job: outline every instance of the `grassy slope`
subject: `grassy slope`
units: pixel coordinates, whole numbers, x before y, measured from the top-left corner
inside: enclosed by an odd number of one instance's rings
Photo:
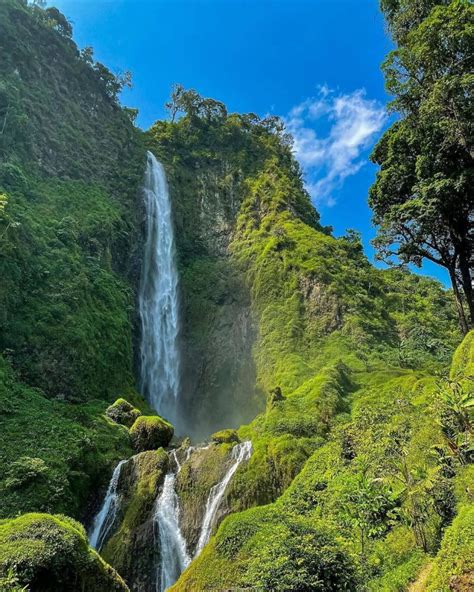
[[[202,554],[185,572],[172,590],[211,590],[221,587],[253,587],[257,590],[365,590],[391,592],[405,589],[430,559],[430,554],[435,555],[435,566],[429,577],[429,590],[448,590],[449,579],[454,575],[466,586],[472,574],[469,551],[472,540],[472,519],[470,509],[473,499],[468,483],[472,478],[472,465],[464,466],[440,463],[435,449],[448,450],[438,425],[436,383],[432,377],[410,370],[386,370],[352,375],[357,387],[351,396],[353,400],[351,417],[339,417],[327,441],[315,450],[289,488],[271,505],[257,507],[232,515],[225,520]],[[269,434],[263,417],[241,431],[242,436],[251,437],[255,443],[255,452],[247,468],[236,473],[234,493],[244,497],[250,482],[261,482],[261,467],[255,470],[262,461],[261,443],[266,439],[270,449],[277,442]],[[280,405],[281,425],[288,421],[284,401]],[[421,533],[426,539],[426,552],[421,548],[416,535]],[[413,518],[418,515],[420,530],[414,531]],[[306,408],[307,415],[313,414],[310,406]],[[454,515],[454,523],[444,531]],[[441,539],[441,551],[436,554]],[[266,459],[271,458],[267,448]]]

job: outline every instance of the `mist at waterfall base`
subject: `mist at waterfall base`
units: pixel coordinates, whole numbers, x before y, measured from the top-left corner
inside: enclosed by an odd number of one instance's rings
[[[164,169],[152,153],[148,151],[144,187],[146,231],[143,262],[139,294],[139,311],[141,323],[141,339],[140,356],[141,360],[140,381],[140,390],[157,413],[172,422],[179,433],[181,424],[179,414],[179,390],[180,360],[177,340],[179,328],[178,311],[178,282],[172,212],[168,186]]]

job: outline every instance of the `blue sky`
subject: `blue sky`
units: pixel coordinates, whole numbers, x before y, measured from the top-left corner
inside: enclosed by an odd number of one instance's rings
[[[103,62],[115,73],[129,69],[133,74],[133,89],[124,93],[123,102],[140,110],[138,124],[145,128],[158,119],[166,116],[164,106],[173,83],[195,88],[200,94],[222,100],[231,111],[282,115],[295,138],[296,155],[305,170],[307,186],[321,215],[323,224],[333,226],[336,236],[351,227],[361,232],[367,255],[374,260],[370,240],[375,234],[367,201],[368,189],[373,181],[376,168],[367,161],[372,146],[388,123],[384,110],[387,100],[380,64],[391,47],[378,6],[378,0],[57,0],[53,3],[73,22],[75,39],[79,46],[93,45],[96,59]],[[446,281],[444,271],[435,265],[425,265],[424,272]]]

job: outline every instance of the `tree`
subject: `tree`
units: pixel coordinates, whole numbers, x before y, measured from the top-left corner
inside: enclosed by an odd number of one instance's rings
[[[449,4],[451,0],[380,0],[381,8],[384,14],[390,31],[395,41],[402,42],[405,36],[414,28],[421,24],[435,6]]]
[[[383,66],[387,89],[395,97],[389,108],[401,116],[385,133],[370,158],[381,167],[370,191],[369,202],[374,212],[374,220],[380,229],[374,242],[380,258],[392,264],[394,255],[403,263],[412,263],[419,266],[425,258],[448,269],[456,301],[461,328],[465,333],[474,321],[474,307],[471,271],[473,260],[474,226],[474,204],[471,192],[473,177],[472,115],[473,109],[472,44],[472,29],[474,21],[474,8],[468,0],[454,0],[449,3],[430,0],[381,0],[391,32],[399,46],[388,57]],[[469,322],[464,309],[464,300],[468,308]]]
[[[341,508],[346,519],[359,533],[361,561],[366,562],[366,547],[368,539],[383,536],[396,518],[396,498],[389,488],[384,484],[381,478],[370,478],[368,466],[362,466],[351,489],[343,501]]]
[[[94,70],[98,78],[104,86],[106,95],[114,101],[118,101],[118,96],[125,87],[130,88],[132,87],[132,76],[130,72],[126,71],[123,73],[115,75],[105,66],[99,62],[94,63]],[[88,59],[86,55],[85,57],[86,61]]]
[[[71,38],[73,33],[72,26],[64,15],[55,7],[45,9],[45,14],[48,24],[62,36],[67,38]]]
[[[227,110],[224,104],[213,99],[202,97],[196,90],[192,89],[187,90],[180,84],[173,85],[170,101],[165,105],[171,116],[171,120],[174,122],[178,114],[182,113],[189,118],[190,122],[195,124],[200,120],[204,120],[209,123],[213,121],[223,121],[227,116]]]

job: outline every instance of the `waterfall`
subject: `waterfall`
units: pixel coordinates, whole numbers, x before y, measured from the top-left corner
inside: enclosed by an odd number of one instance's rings
[[[174,449],[171,454],[176,464],[176,473],[172,471],[165,476],[162,492],[156,503],[154,519],[159,536],[159,543],[161,559],[156,578],[156,592],[163,592],[169,587],[174,584],[191,560],[187,552],[186,543],[179,526],[179,501],[175,489],[176,476],[181,467]]]
[[[90,545],[98,551],[101,549],[109,534],[114,523],[119,505],[119,497],[117,489],[122,467],[127,460],[123,460],[118,463],[114,470],[101,508],[95,517],[92,526],[89,537]]]
[[[207,500],[205,513],[202,524],[199,540],[196,548],[195,557],[199,554],[209,540],[215,517],[219,508],[227,486],[240,464],[244,461],[250,458],[252,451],[252,445],[250,441],[246,441],[237,445],[233,448],[231,457],[233,462],[225,475],[221,481],[211,488]]]
[[[146,237],[139,295],[139,310],[141,322],[141,369],[140,386],[142,394],[146,397],[154,409],[177,426],[177,406],[179,383],[179,357],[177,344],[178,328],[178,312],[177,273],[170,197],[164,169],[152,153],[148,151],[144,188],[146,216]]]

